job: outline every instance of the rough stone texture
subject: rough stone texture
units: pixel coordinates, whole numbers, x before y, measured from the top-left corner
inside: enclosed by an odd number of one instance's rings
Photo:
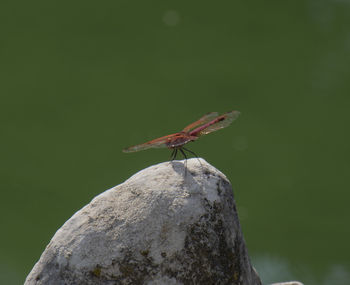
[[[297,281],[290,281],[288,282],[276,283],[270,284],[273,285],[304,285],[304,284]]]
[[[59,229],[26,279],[25,285],[38,284],[62,285],[67,284],[109,284],[225,284],[260,285],[261,281],[250,263],[238,218],[232,189],[228,179],[219,171],[202,159],[188,159],[186,172],[183,161],[165,162],[140,171],[123,183],[95,197],[90,203],[75,214]]]
[[[288,282],[276,283],[270,284],[273,285],[304,285],[304,284],[297,281],[290,281]]]

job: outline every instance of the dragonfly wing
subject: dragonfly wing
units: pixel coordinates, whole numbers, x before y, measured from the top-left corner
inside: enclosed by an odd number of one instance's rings
[[[135,152],[151,148],[162,148],[167,147],[167,144],[166,144],[169,140],[169,136],[165,136],[167,137],[163,137],[155,139],[145,143],[133,146],[123,149],[123,152]]]
[[[199,132],[198,132],[197,136],[205,135],[218,130],[224,128],[228,126],[236,119],[237,119],[240,113],[239,111],[230,111],[232,112],[228,112],[216,118],[216,120],[214,120],[214,123],[203,129]]]
[[[212,113],[208,113],[202,117],[198,120],[185,127],[183,130],[183,132],[188,132],[195,128],[196,127],[200,125],[202,125],[212,120],[219,115],[218,114],[217,112],[210,112]]]

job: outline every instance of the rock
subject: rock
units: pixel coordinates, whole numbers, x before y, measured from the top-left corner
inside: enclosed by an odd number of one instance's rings
[[[251,265],[238,219],[232,188],[227,178],[219,171],[202,159],[188,159],[186,172],[183,161],[167,162],[152,166],[139,172],[123,183],[97,196],[86,206],[73,215],[56,233],[25,281],[25,285],[40,284],[60,285],[67,284],[79,285],[100,284],[223,284],[260,285],[261,281]]]
[[[290,281],[288,282],[276,283],[270,284],[273,285],[303,285],[303,284],[297,281]]]

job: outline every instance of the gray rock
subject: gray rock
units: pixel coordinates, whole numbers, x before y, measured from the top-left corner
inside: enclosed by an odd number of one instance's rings
[[[261,281],[250,263],[238,218],[232,189],[228,179],[219,171],[202,159],[188,159],[186,172],[184,166],[184,161],[167,162],[152,166],[139,172],[123,183],[95,197],[90,203],[75,214],[58,230],[26,279],[25,285],[40,284],[60,285],[67,284],[191,284],[225,284],[260,285]]]
[[[288,282],[276,283],[270,284],[273,285],[304,285],[304,284],[297,281],[290,281]]]

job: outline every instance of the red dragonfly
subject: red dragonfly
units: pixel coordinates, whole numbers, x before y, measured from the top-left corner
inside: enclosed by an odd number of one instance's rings
[[[178,150],[184,155],[187,160],[187,157],[184,150],[189,152],[193,154],[197,157],[195,153],[183,147],[189,142],[197,140],[200,136],[205,135],[223,128],[229,125],[239,116],[240,112],[238,111],[231,111],[219,116],[218,112],[212,112],[205,115],[198,120],[185,127],[181,132],[176,133],[161,137],[142,144],[137,145],[129,147],[123,150],[123,152],[134,152],[143,150],[151,148],[161,148],[166,147],[173,150],[171,156],[171,160],[175,160]]]

